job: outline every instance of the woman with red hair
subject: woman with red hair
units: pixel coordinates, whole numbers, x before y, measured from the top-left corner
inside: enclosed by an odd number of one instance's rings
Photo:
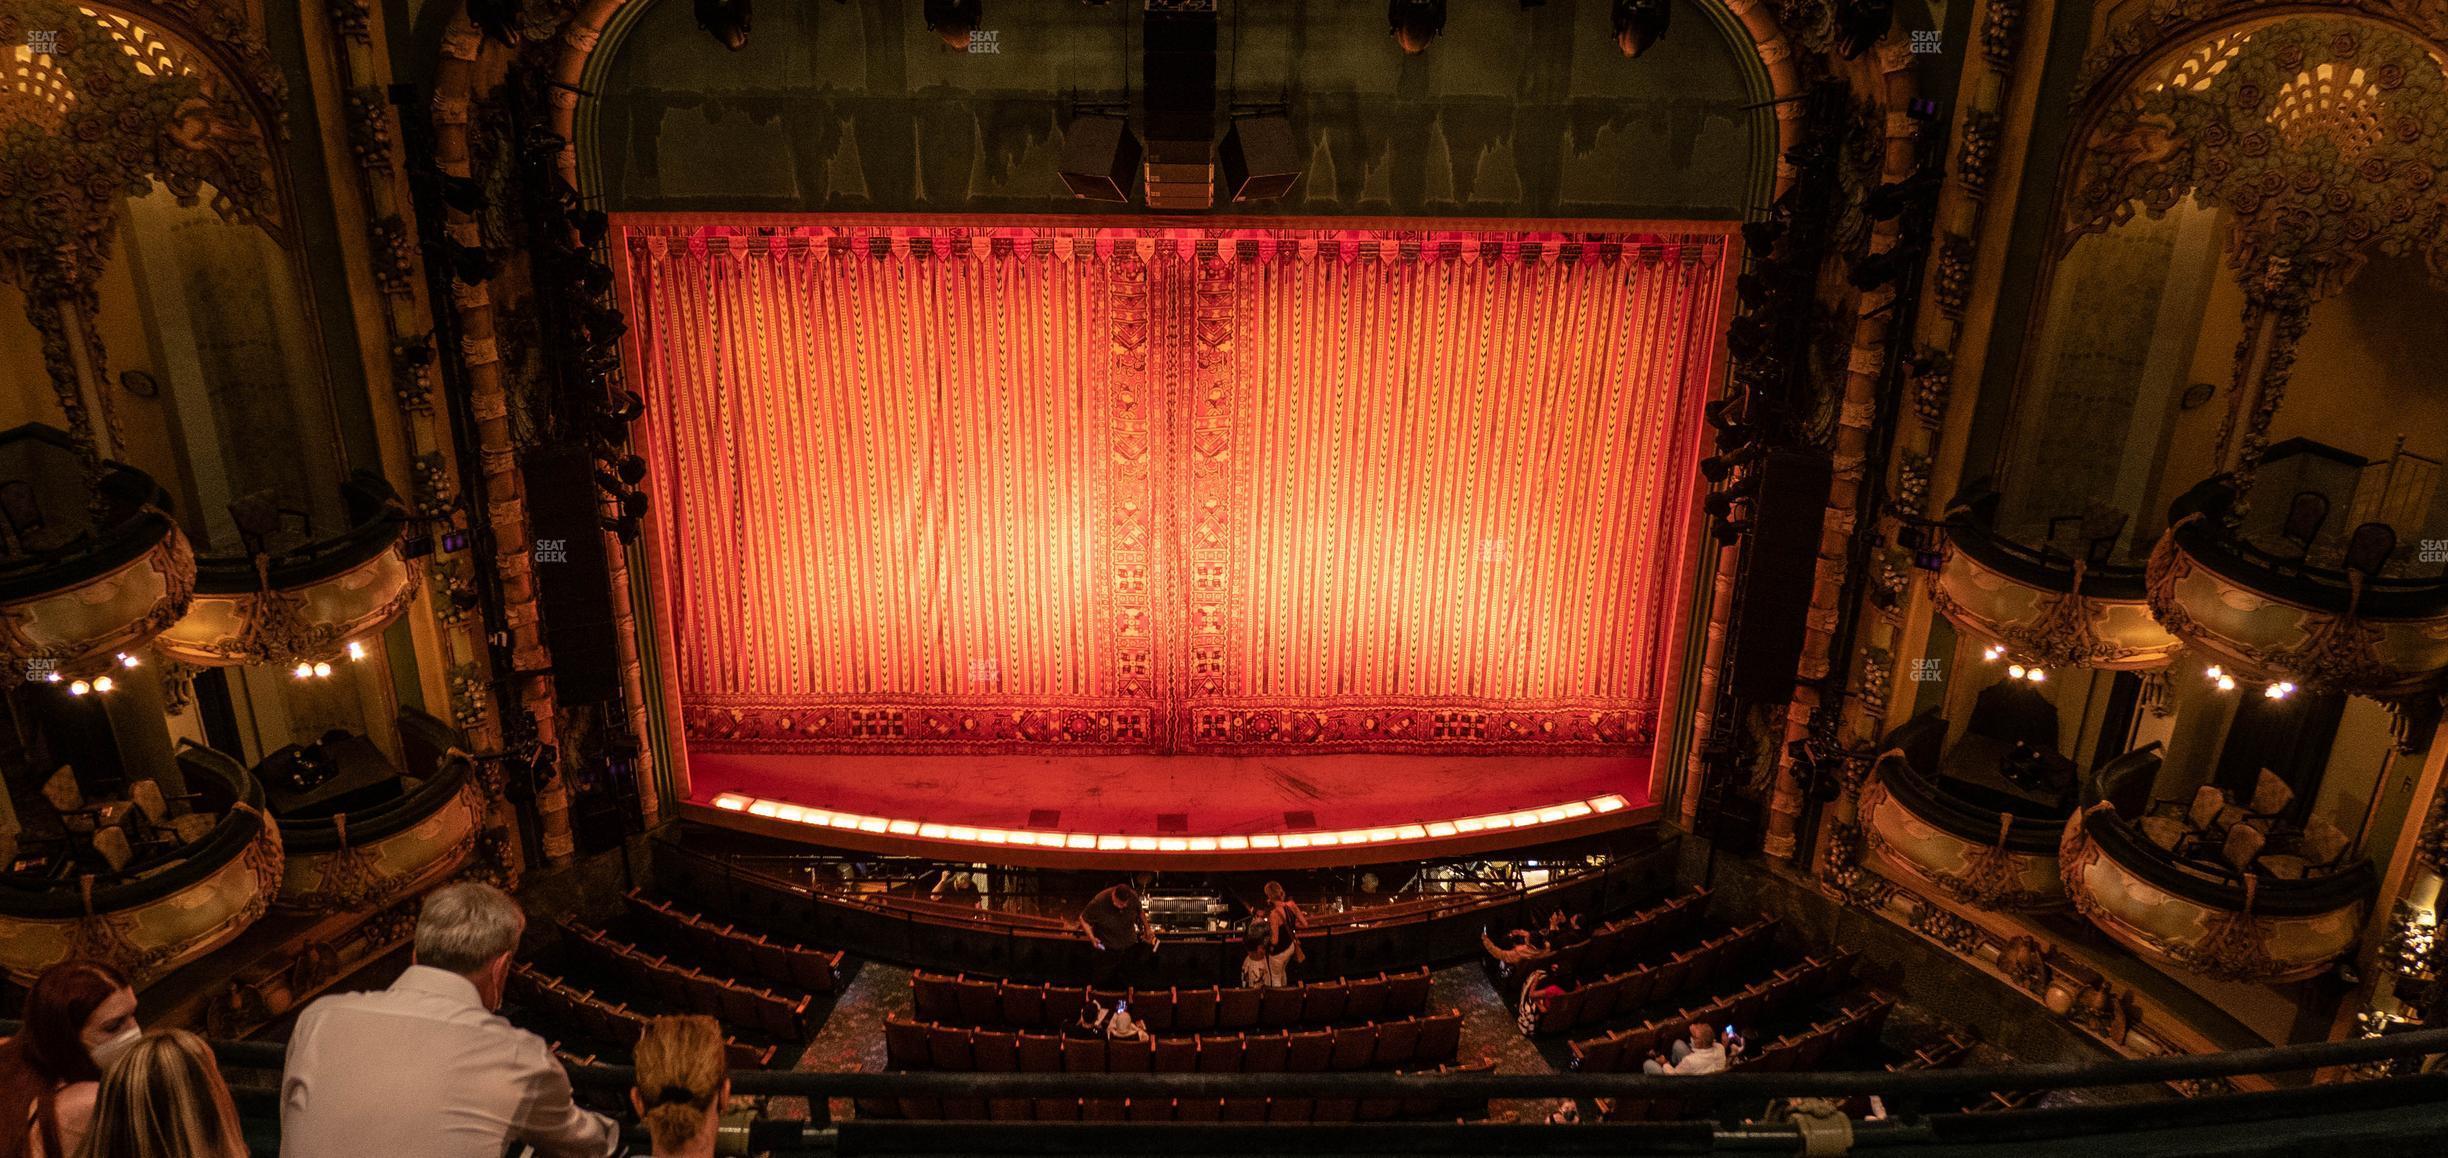
[[[18,1035],[0,1043],[0,1158],[66,1158],[77,1151],[91,1118],[102,1067],[139,1038],[135,995],[125,975],[100,962],[72,960],[53,965],[38,976],[27,993]]]

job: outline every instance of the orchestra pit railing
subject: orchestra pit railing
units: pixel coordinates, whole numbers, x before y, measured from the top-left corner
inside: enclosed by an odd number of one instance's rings
[[[758,1120],[726,1131],[724,1154],[769,1153],[779,1158],[825,1155],[1013,1155],[1150,1153],[1235,1155],[1816,1154],[1878,1153],[2022,1156],[2364,1154],[2432,1153],[2448,1131],[2448,1071],[2177,1099],[2089,1101],[2059,1108],[1920,1113],[1913,1106],[1958,1105],[1993,1091],[2089,1090],[2116,1097],[2115,1087],[2211,1084],[2222,1078],[2370,1066],[2418,1069],[2448,1050],[2448,1029],[2428,1029],[2353,1040],[2137,1059],[1919,1071],[1730,1073],[1702,1076],[1627,1074],[1055,1074],[740,1072],[732,1075],[734,1097],[806,1098],[808,1120]],[[1685,1107],[1709,1107],[1703,1120],[1572,1125],[1410,1122],[1338,1124],[1172,1124],[834,1120],[828,1100],[867,1098],[1267,1098],[1441,1100],[1670,1099]],[[231,1072],[262,1154],[273,1154],[271,1111],[283,1047],[273,1042],[224,1042],[214,1046]],[[1793,1099],[1880,1100],[1888,1116],[1877,1121],[1788,1116]],[[621,1097],[631,1079],[626,1067],[574,1067],[577,1087]]]

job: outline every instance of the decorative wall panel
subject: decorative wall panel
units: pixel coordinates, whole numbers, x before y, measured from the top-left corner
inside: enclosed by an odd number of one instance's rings
[[[1649,743],[1680,576],[1700,399],[1711,373],[1725,245],[1723,235],[722,225],[625,222],[619,239],[654,497],[653,538],[670,600],[685,725],[691,746],[728,751],[1630,751]]]

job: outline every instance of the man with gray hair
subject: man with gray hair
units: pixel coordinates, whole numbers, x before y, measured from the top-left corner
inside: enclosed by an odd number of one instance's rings
[[[281,1151],[282,1158],[501,1158],[509,1144],[520,1143],[549,1158],[603,1158],[623,1152],[615,1122],[574,1106],[567,1074],[544,1040],[495,1014],[526,919],[515,899],[488,885],[463,881],[436,890],[425,898],[414,935],[413,962],[388,990],[326,996],[307,1005],[291,1035],[282,1086]]]

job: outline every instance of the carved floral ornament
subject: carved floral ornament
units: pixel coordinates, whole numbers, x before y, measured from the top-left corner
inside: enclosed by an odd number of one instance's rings
[[[254,112],[258,101],[279,95],[278,77],[256,76],[261,47],[246,38],[244,24],[216,8],[189,3],[214,28],[238,37],[224,49],[238,56],[249,74],[246,91],[231,83],[195,51],[126,16],[51,0],[12,0],[0,18],[0,160],[0,276],[29,289],[89,282],[105,262],[121,198],[146,196],[158,179],[184,204],[196,204],[210,187],[214,209],[229,220],[280,230],[280,197],[264,120]]]
[[[2448,64],[2431,48],[2387,25],[2357,19],[2300,17],[2255,27],[2229,29],[2180,51],[2109,100],[2091,130],[2072,178],[2063,236],[2065,244],[2145,212],[2156,217],[2188,196],[2233,215],[2229,257],[2239,274],[2278,266],[2299,271],[2317,295],[2340,290],[2370,252],[2423,256],[2436,277],[2448,280]]]

